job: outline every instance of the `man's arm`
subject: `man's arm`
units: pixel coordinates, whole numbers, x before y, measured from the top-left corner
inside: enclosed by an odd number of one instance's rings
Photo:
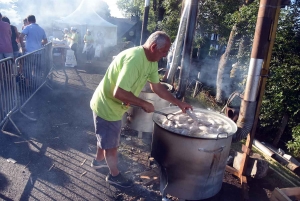
[[[119,87],[116,87],[113,94],[114,97],[127,104],[129,103],[130,104],[136,105],[142,107],[144,111],[149,113],[154,112],[154,108],[153,104],[150,103],[144,100],[137,97],[131,92],[129,92]]]
[[[184,113],[186,109],[192,109],[192,106],[175,98],[162,84],[158,83],[150,83],[150,86],[153,92],[157,94],[160,98],[164,99],[181,108],[181,109]]]
[[[25,53],[25,50],[24,37],[25,36],[22,32],[19,36],[20,46],[21,44],[22,53]]]
[[[17,29],[17,27],[14,27],[16,35],[16,42],[19,43],[20,43],[19,38],[20,35]]]

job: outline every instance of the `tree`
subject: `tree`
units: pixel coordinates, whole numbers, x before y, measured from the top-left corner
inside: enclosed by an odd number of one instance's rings
[[[300,16],[299,12],[300,6],[300,0],[295,0],[288,10],[282,10],[279,21],[277,33],[272,55],[272,59],[270,65],[270,69],[271,75],[267,82],[266,89],[262,105],[260,119],[259,132],[264,139],[271,141],[276,137],[275,135],[280,127],[282,117],[286,114],[289,118],[287,126],[282,136],[282,140],[285,142],[289,141],[287,144],[288,148],[295,154],[299,156],[300,142],[299,122],[300,116],[300,100],[299,102],[300,87],[299,83],[300,77],[300,54],[299,56],[300,48],[300,21],[299,23]],[[280,143],[281,147],[284,144]]]
[[[117,0],[116,5],[117,3],[118,8],[124,12],[125,14],[125,16],[134,16],[141,17],[142,15],[142,8],[144,4],[144,1],[132,0],[133,1],[123,0]]]
[[[221,57],[218,67],[217,79],[216,86],[216,101],[220,103],[224,102],[225,98],[224,93],[226,87],[227,95],[228,96],[237,89],[233,89],[233,85],[227,86],[224,84],[230,82],[230,78],[236,78],[237,68],[242,73],[241,69],[247,64],[246,55],[249,59],[250,53],[246,53],[249,45],[249,37],[253,38],[254,26],[254,20],[248,20],[253,18],[253,16],[257,16],[258,6],[258,1],[254,4],[250,1],[236,1],[241,5],[235,4],[233,5],[239,8],[232,13],[227,13],[225,22],[223,23],[232,26],[230,37],[226,49],[224,53]],[[239,45],[238,52],[236,52],[234,47],[236,43]],[[229,71],[232,67],[234,68],[231,72],[230,76],[224,76],[229,74]],[[235,82],[233,83],[237,85],[239,83]],[[239,81],[242,79],[238,79]]]
[[[144,1],[135,0],[131,1],[125,0],[117,0],[117,7],[125,13],[125,16],[135,16],[139,18],[139,19],[143,16],[145,3]],[[148,20],[148,24],[147,29],[150,33],[155,31],[157,27],[157,21],[158,17],[156,11],[155,11],[152,9],[150,9],[149,12]],[[150,2],[150,8],[153,8],[153,2]]]
[[[170,37],[172,42],[173,41],[174,41],[176,37],[177,34],[180,21],[182,4],[181,5],[182,0],[164,0],[162,5],[165,10],[164,17],[161,23],[158,27],[160,30],[165,31]]]
[[[101,17],[105,19],[109,19],[107,18],[111,17],[110,10],[108,5],[105,1],[101,0],[99,1],[92,1],[91,4],[92,7],[97,14]]]

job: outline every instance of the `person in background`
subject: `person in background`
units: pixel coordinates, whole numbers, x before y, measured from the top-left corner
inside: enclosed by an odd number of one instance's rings
[[[28,24],[29,26],[29,23],[26,17],[24,20],[23,18],[23,22],[22,31]]]
[[[117,185],[123,187],[130,187],[133,182],[121,174],[117,166],[118,162],[118,150],[121,128],[121,119],[128,108],[124,105],[129,104],[140,106],[146,113],[152,113],[155,109],[152,103],[138,97],[147,81],[149,82],[152,90],[155,93],[161,98],[166,100],[179,107],[184,112],[188,109],[192,109],[192,106],[175,98],[163,85],[159,83],[158,68],[158,61],[167,55],[169,49],[171,44],[169,36],[165,32],[157,31],[150,35],[146,42],[141,46],[130,48],[123,51],[117,55],[108,68],[102,80],[95,91],[90,102],[90,106],[93,112],[95,130],[97,141],[97,149],[96,156],[91,163],[91,167],[98,169],[106,166],[105,160],[109,169],[109,173],[105,179],[108,183]]]
[[[12,25],[10,25],[12,33],[11,40],[13,50],[14,60],[18,57],[20,56],[19,45],[18,47],[19,39],[19,33],[17,29],[18,28]],[[8,17],[4,16],[3,15],[2,21],[6,22],[10,24],[10,21]]]
[[[92,37],[91,32],[88,28],[87,31],[85,35],[84,36],[84,45],[83,52],[81,53],[86,53],[87,60],[86,63],[92,63],[93,44],[94,42],[93,35]]]
[[[71,36],[71,34],[68,28],[64,28],[64,39],[67,43],[68,46],[70,46],[71,40],[69,39]]]
[[[103,57],[102,51],[104,48],[103,34],[100,32],[98,32],[96,38],[96,42],[95,40],[96,44],[94,57],[98,60],[100,60],[100,57]]]
[[[74,52],[75,57],[78,62],[77,58],[77,54],[78,38],[79,38],[77,33],[77,29],[75,27],[71,27],[71,34],[69,38],[70,42],[70,47]]]
[[[28,15],[27,19],[29,23],[22,31],[19,37],[19,39],[21,46],[22,54],[27,54],[35,51],[41,49],[44,45],[48,43],[48,42],[44,29],[42,28],[37,24],[36,23],[36,19],[34,15]],[[43,71],[42,70],[42,57],[41,52],[39,52],[33,55],[35,57],[28,57],[34,60],[31,61],[26,63],[25,63],[20,67],[20,71],[26,78],[26,86],[30,85],[30,81],[33,75],[36,79],[37,78],[42,75]],[[24,42],[24,38],[26,35],[26,42]]]
[[[48,43],[48,42],[44,29],[42,28],[37,24],[36,23],[36,19],[34,15],[29,15],[27,18],[29,25],[26,26],[22,31],[19,37],[19,40],[21,45],[22,53],[29,53],[42,48],[43,46],[44,45]],[[26,43],[24,43],[24,38],[26,35]]]
[[[10,57],[13,58],[13,49],[11,41],[12,33],[12,31],[10,25],[6,22],[2,21],[2,15],[0,12],[0,60],[6,58]]]

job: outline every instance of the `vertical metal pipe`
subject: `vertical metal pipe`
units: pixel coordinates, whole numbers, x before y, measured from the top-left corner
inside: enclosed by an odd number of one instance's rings
[[[141,35],[140,45],[144,44],[144,43],[146,40],[146,34],[148,21],[149,11],[150,0],[145,0],[145,4],[144,13],[142,26]]]
[[[169,84],[173,84],[173,79],[175,75],[178,68],[179,59],[181,55],[182,50],[182,46],[185,34],[187,23],[188,9],[191,0],[185,0],[184,3],[184,7],[182,12],[179,26],[177,34],[176,39],[174,42],[175,46],[174,44],[173,56],[170,69],[168,74],[167,77],[167,81]]]
[[[189,76],[191,61],[191,56],[193,40],[196,25],[198,9],[198,4],[199,0],[192,0],[190,6],[188,16],[186,31],[183,50],[183,56],[181,62],[181,67],[179,79],[179,85],[178,90],[176,94],[176,98],[180,99],[184,96]]]
[[[258,86],[264,61],[267,55],[270,41],[272,26],[273,20],[274,22],[275,13],[278,1],[270,0],[261,0],[259,9],[254,38],[252,50],[251,54],[251,58],[249,66],[248,75],[245,91],[244,98],[247,101],[256,101]]]

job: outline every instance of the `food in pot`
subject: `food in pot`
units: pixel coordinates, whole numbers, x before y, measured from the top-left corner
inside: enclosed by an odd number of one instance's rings
[[[217,116],[209,113],[196,112],[192,113],[195,115],[193,120],[189,115],[181,112],[174,116],[169,120],[164,117],[162,117],[158,123],[163,128],[175,133],[197,137],[209,137],[209,135],[224,134],[225,134],[231,131],[231,126],[228,122]],[[196,120],[198,121],[195,121],[195,117],[196,115]]]

